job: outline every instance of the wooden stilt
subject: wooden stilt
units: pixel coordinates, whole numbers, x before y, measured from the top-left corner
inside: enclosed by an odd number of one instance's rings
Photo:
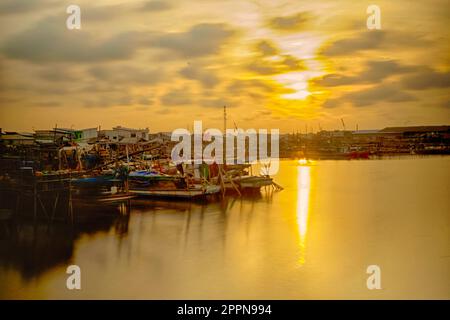
[[[38,219],[37,218],[37,186],[36,182],[34,182],[33,199],[33,208],[34,220]]]
[[[231,177],[229,177],[229,181],[232,186],[238,194],[240,197],[241,195],[241,193],[238,186],[235,184]],[[223,171],[223,176],[226,177],[226,173],[227,172]],[[222,170],[224,170],[223,168]]]
[[[55,201],[54,203],[52,212],[51,217],[51,221],[53,221],[55,217],[56,213],[56,210],[59,198],[59,191],[56,195]]]
[[[44,205],[40,196],[38,194],[37,197],[41,206],[43,212],[47,218],[48,219],[50,218]]]
[[[20,194],[21,193],[17,192],[16,202],[16,206],[15,211],[16,217],[19,213],[20,207]]]
[[[241,193],[238,186],[234,183],[231,177],[229,179],[232,186],[238,194],[240,197],[241,195]]]
[[[272,181],[272,184],[275,190],[280,191],[284,189],[282,186]]]
[[[219,178],[221,186],[222,192],[222,196],[224,199],[226,191],[226,190],[223,174],[222,170],[222,166],[220,164],[219,166]]]
[[[69,177],[69,199],[68,208],[69,218],[72,225],[74,221],[73,212],[72,195],[71,178],[71,174]]]

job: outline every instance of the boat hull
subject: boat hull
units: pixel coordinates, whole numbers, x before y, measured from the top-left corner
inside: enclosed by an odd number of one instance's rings
[[[169,198],[175,198],[188,199],[206,197],[206,196],[216,194],[220,192],[220,187],[216,186],[207,186],[206,188],[198,189],[170,189],[166,190],[152,189],[131,189],[130,191],[131,193],[141,197],[148,197]]]

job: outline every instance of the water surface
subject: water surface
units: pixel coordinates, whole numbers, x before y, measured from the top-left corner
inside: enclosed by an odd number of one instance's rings
[[[380,160],[356,161],[322,161],[300,166],[297,161],[283,161],[275,181],[286,188],[280,192],[264,192],[259,196],[238,198],[232,197],[209,203],[142,201],[133,202],[130,216],[106,218],[75,230],[68,227],[37,225],[21,225],[18,239],[2,238],[0,256],[0,298],[51,299],[106,298],[149,299],[335,299],[450,298],[450,243],[449,234],[450,212],[450,157],[408,157]],[[82,291],[69,291],[66,287],[66,267],[71,264],[80,265],[82,275]],[[366,269],[370,264],[381,267],[381,290],[368,290]]]

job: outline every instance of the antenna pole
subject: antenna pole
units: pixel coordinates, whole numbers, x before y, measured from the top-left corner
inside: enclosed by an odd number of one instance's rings
[[[227,117],[226,108],[225,104],[223,108],[224,112],[223,124],[224,130],[224,134],[226,131],[226,125]]]

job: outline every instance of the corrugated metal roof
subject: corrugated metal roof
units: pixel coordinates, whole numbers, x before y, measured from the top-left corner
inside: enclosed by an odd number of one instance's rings
[[[388,127],[381,130],[379,131],[382,133],[394,133],[413,132],[437,132],[435,131],[443,132],[450,131],[450,126],[442,125],[440,126],[421,126],[401,127]]]

